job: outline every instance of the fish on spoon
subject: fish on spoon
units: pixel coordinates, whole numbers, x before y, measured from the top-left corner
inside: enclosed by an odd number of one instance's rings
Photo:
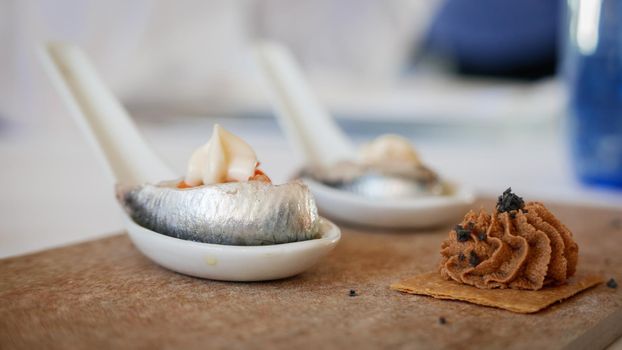
[[[259,163],[253,149],[240,138],[216,124],[210,141],[195,151],[189,161],[187,175],[183,181],[165,181],[158,184],[117,185],[117,198],[130,217],[138,224],[159,233],[182,239],[208,243],[230,245],[263,245],[295,242],[319,238],[320,221],[314,199],[306,186],[301,182],[292,182],[280,185],[273,185],[270,180],[258,167]]]
[[[414,148],[407,139],[397,135],[387,134],[379,137],[362,147],[356,160],[346,160],[334,163],[327,167],[310,167],[302,171],[301,176],[314,179],[325,185],[369,198],[388,199],[413,198],[428,196],[437,196],[445,194],[448,190],[438,174],[425,165]]]
[[[101,160],[111,184],[123,184],[118,187],[120,203],[135,206],[142,203],[143,207],[134,208],[134,216],[122,215],[128,235],[137,249],[154,262],[170,270],[191,276],[226,281],[266,281],[294,276],[310,268],[337,245],[341,236],[339,228],[328,220],[321,217],[316,221],[316,208],[305,187],[285,185],[273,186],[269,178],[258,169],[255,153],[243,142],[237,142],[219,129],[220,141],[213,143],[213,157],[206,157],[207,146],[194,153],[185,180],[163,183],[151,195],[153,200],[157,200],[161,210],[151,211],[156,205],[138,197],[141,186],[148,187],[165,179],[176,178],[175,172],[169,169],[147,144],[129,114],[99,76],[86,54],[77,46],[66,43],[49,43],[39,48],[41,63],[83,134]],[[234,212],[239,208],[249,214],[241,218],[248,228],[246,242],[234,242],[237,238],[217,239],[217,235],[206,231],[197,238],[191,232],[172,226],[167,230],[161,223],[171,223],[170,215],[187,207],[179,216],[187,218],[191,212],[208,225],[218,218],[235,218],[233,214],[203,212],[187,199],[191,197],[211,208],[218,207],[217,197],[212,200],[206,193],[222,185],[234,192],[249,187],[247,196],[242,194],[226,199]],[[269,226],[268,216],[279,211],[279,226],[295,232],[295,226],[286,220],[294,219],[304,223],[300,234],[285,234],[285,229],[276,234],[263,231],[261,235],[253,235],[253,231]],[[240,228],[240,221],[221,225],[230,236],[235,236]],[[173,205],[162,187],[183,198],[184,205]],[[209,241],[252,244],[261,241],[264,245],[246,246],[203,243]],[[142,223],[162,230],[158,232],[137,224],[147,217],[156,218],[152,223]],[[281,244],[266,244],[278,242],[281,236],[285,242],[294,237],[300,241]],[[292,202],[307,203],[308,207],[292,207]],[[264,203],[252,207],[253,198]],[[286,205],[277,197],[287,197]],[[145,184],[134,187],[129,184]],[[317,224],[320,232],[314,231]]]

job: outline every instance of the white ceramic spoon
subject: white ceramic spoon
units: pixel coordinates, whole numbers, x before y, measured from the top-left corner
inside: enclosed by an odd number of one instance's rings
[[[152,151],[146,144],[124,108],[102,82],[85,54],[76,46],[54,43],[40,50],[43,65],[85,136],[95,148],[110,175],[112,192],[114,182],[131,183],[156,182],[177,177]],[[229,246],[196,242],[166,236],[137,225],[124,213],[125,226],[132,241],[139,250],[153,261],[171,270],[196,277],[232,281],[257,281],[277,279],[293,276],[308,269],[335,247],[341,237],[339,228],[327,220],[321,219],[321,238],[302,242],[261,246]]]
[[[307,165],[324,167],[328,167],[338,161],[357,159],[353,146],[332,118],[321,106],[313,94],[301,71],[290,52],[283,46],[273,43],[262,43],[257,46],[255,54],[257,64],[270,93],[272,104],[278,115],[280,124],[290,142],[296,149]],[[306,176],[304,179],[314,194],[320,210],[326,215],[341,221],[373,227],[402,228],[420,228],[431,227],[459,220],[474,202],[474,196],[471,190],[450,182],[445,183],[449,190],[447,195],[380,200],[359,195],[327,186]]]

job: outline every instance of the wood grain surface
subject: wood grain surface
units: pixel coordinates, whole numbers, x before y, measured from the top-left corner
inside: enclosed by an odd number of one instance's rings
[[[422,232],[389,232],[343,227],[343,240],[329,257],[307,272],[285,280],[257,283],[234,283],[203,280],[185,276],[160,268],[139,253],[124,234],[103,239],[0,261],[0,349],[126,348],[139,349],[167,348],[184,349],[250,348],[295,349],[447,348],[452,349],[511,349],[602,348],[622,334],[622,286],[612,290],[603,284],[537,313],[526,315],[465,303],[404,294],[388,289],[391,282],[436,268],[440,243],[447,234],[448,228]],[[608,209],[555,205],[550,209],[571,228],[580,247],[579,268],[622,281],[622,212]],[[356,296],[349,296],[350,289],[356,290]],[[487,207],[492,208],[492,201],[486,201]],[[438,322],[442,316],[447,323]]]

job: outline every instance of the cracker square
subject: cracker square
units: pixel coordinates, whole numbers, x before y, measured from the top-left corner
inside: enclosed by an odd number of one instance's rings
[[[392,289],[405,293],[431,296],[440,299],[458,300],[486,306],[496,307],[518,313],[533,313],[541,310],[554,303],[568,298],[584,290],[603,282],[602,276],[580,273],[568,280],[567,284],[551,287],[546,287],[538,291],[528,290],[502,289],[482,289],[448,280],[443,279],[437,271],[422,274],[391,285]]]

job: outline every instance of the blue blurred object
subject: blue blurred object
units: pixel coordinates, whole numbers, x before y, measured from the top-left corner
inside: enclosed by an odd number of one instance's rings
[[[588,184],[622,187],[622,0],[568,0],[567,36],[564,58],[564,75],[568,86],[569,98],[568,112],[569,116],[568,124],[575,169],[581,181]]]
[[[431,25],[424,44],[424,55],[448,62],[461,73],[472,74],[517,77],[522,78],[534,78],[554,74],[556,66],[560,11],[561,0],[446,0],[441,7]]]

